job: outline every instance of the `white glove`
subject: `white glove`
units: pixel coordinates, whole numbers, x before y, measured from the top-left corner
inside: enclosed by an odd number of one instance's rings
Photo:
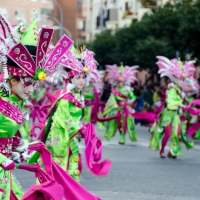
[[[191,115],[190,125],[191,124],[195,124],[198,120],[198,115]]]
[[[161,106],[162,105],[162,101],[158,100],[160,101],[158,101],[153,104],[157,107]]]
[[[168,88],[173,88],[174,87],[174,83],[170,83],[169,85],[168,83]]]
[[[184,91],[183,90],[181,94],[183,99],[184,98],[185,98],[186,95]]]
[[[182,108],[179,108],[178,113],[181,115],[183,112]]]
[[[135,100],[128,99],[127,102],[129,105],[133,104]]]
[[[158,133],[162,133],[163,132],[163,128],[159,127],[158,126],[157,131]]]
[[[28,151],[24,151],[26,152],[22,153],[22,155],[25,161],[31,158],[31,157],[33,153],[29,154],[28,155]]]
[[[19,152],[23,152],[27,151],[28,147],[28,142],[25,140],[21,139],[20,142],[21,143],[17,146],[16,150]]]
[[[125,86],[125,91],[128,93],[134,90],[129,86]]]
[[[21,162],[20,155],[18,152],[13,152],[11,156],[10,155],[10,159],[14,161],[15,162],[20,163]]]

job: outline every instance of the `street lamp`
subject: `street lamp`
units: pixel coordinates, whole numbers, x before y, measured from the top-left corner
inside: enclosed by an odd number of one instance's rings
[[[52,27],[55,29],[53,30],[60,30],[60,34],[62,38],[63,31],[63,29],[72,40],[72,35],[68,29],[62,26],[60,22],[56,17],[48,15],[44,15],[42,16],[46,19],[50,19],[57,23],[59,25],[57,26]],[[62,33],[61,35],[61,31],[62,29]]]
[[[63,11],[61,5],[59,4],[57,0],[52,0],[56,5],[58,7],[60,14],[60,21],[59,25],[63,27],[63,20],[64,22]],[[63,33],[63,28],[61,28],[60,31],[60,39],[62,37]]]
[[[103,0],[101,0],[100,5],[100,30],[102,33],[103,29]]]
[[[61,29],[65,31],[69,37],[70,38],[72,39],[72,36],[69,30],[64,27],[61,28]],[[55,30],[59,30],[60,29],[60,26],[53,26],[54,31]]]
[[[176,55],[177,60],[180,56],[180,53],[177,49],[176,54]]]

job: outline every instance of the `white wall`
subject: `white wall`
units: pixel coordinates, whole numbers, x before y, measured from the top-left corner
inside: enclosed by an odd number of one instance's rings
[[[87,0],[87,7],[86,28],[86,40],[88,41],[94,39],[95,34],[99,33],[102,31],[96,27],[97,16],[99,16],[100,15],[101,5],[104,10],[113,9],[117,9],[117,20],[107,21],[106,20],[106,25],[103,29],[113,29],[122,28],[130,25],[133,19],[140,20],[145,13],[151,13],[151,9],[142,7],[141,3],[136,0]],[[124,20],[123,18],[125,11],[125,3],[127,2],[129,3],[130,11],[134,14],[127,16]],[[158,5],[163,5],[169,0],[158,0]],[[107,2],[107,4],[104,3]]]

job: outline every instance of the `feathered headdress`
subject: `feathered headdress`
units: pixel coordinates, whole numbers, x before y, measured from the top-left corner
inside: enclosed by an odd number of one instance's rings
[[[59,82],[64,82],[64,80],[68,78],[68,73],[64,70],[64,66],[60,65],[58,65],[57,64],[56,69],[53,73],[50,73],[46,80],[46,81],[50,83],[57,84]]]
[[[156,64],[158,65],[159,69],[158,73],[161,74],[161,77],[166,76],[167,76],[174,82],[178,82],[178,80],[183,79],[190,77],[193,77],[195,72],[195,64],[194,66],[195,61],[185,61],[184,65],[180,60],[174,59],[170,60],[167,58],[163,56],[157,56],[158,60],[158,61]]]
[[[104,70],[102,71],[98,71],[99,77],[99,78],[98,82],[95,82],[94,85],[96,88],[98,92],[99,93],[103,92],[104,82],[105,75],[105,71]]]
[[[158,72],[161,76],[162,77],[166,76],[170,78],[171,81],[179,85],[184,92],[190,92],[195,93],[199,90],[199,86],[197,82],[194,78],[195,70],[195,61],[185,61],[184,63],[179,60],[175,59],[170,60],[167,58],[163,56],[157,56],[158,60],[157,64],[159,68],[159,70]]]
[[[4,77],[6,80],[10,76],[20,77],[23,78],[27,77],[31,77],[37,80],[45,80],[48,72],[52,72],[64,53],[70,48],[73,43],[69,38],[65,35],[61,38],[47,58],[47,53],[48,47],[52,37],[53,29],[46,27],[41,28],[38,36],[36,22],[34,19],[28,27],[23,33],[22,28],[18,27],[18,31],[22,33],[21,37],[15,36],[13,34],[11,26],[5,18],[0,14],[0,25],[2,26],[3,34],[0,35],[0,65],[3,66]],[[20,37],[20,42],[18,41]]]
[[[124,67],[122,62],[120,67],[119,68],[116,64],[114,65],[106,65],[106,71],[107,75],[106,79],[110,84],[114,85],[118,83],[119,82],[123,82],[125,85],[130,86],[130,84],[135,82],[136,81],[137,81],[136,73],[139,71],[136,69],[140,67],[138,66],[131,66],[133,67],[126,66]]]
[[[72,47],[72,48],[64,54],[60,62],[58,63],[69,69],[68,76],[69,78],[81,73],[86,73],[88,81],[92,81],[91,80],[95,82],[98,81],[99,77],[97,69],[97,66],[98,64],[94,57],[94,52],[87,50],[85,45],[83,48],[77,49],[73,46]]]
[[[185,80],[180,81],[180,85],[183,91],[187,93],[194,94],[199,92],[200,87],[197,80],[192,77],[188,77],[190,78],[186,78]]]

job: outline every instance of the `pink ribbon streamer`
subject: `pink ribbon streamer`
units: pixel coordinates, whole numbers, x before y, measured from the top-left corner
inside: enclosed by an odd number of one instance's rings
[[[38,164],[34,165],[19,165],[20,169],[23,169],[35,172],[38,179],[43,183],[40,185],[35,185],[30,188],[25,194],[22,200],[33,200],[37,199],[38,200],[36,197],[42,192],[42,193],[50,196],[49,200],[51,199],[58,200],[63,199],[59,197],[61,196],[65,198],[65,199],[88,200],[99,200],[101,199],[97,197],[92,194],[88,191],[81,185],[77,182],[66,172],[56,163],[53,160],[50,153],[43,143],[41,141],[40,143],[30,146],[30,151],[31,151],[35,150],[40,152],[41,156],[44,166],[46,172],[45,172],[41,169],[40,168]],[[47,199],[41,198],[41,200],[45,200]]]
[[[96,136],[95,129],[94,125],[91,123],[87,123],[89,124],[84,125],[86,129],[84,132],[85,146],[85,158],[87,167],[90,172],[94,175],[99,176],[103,176],[107,175],[110,169],[112,164],[110,160],[107,159],[100,162],[99,162],[102,158],[102,143],[100,139]]]
[[[198,109],[192,108],[192,106],[200,106],[200,100],[198,99],[197,99],[193,101],[190,105],[186,107],[186,109],[190,114],[195,115],[199,115],[200,114],[200,110]]]
[[[154,123],[157,119],[157,115],[155,113],[149,112],[140,112],[132,113],[128,108],[126,103],[124,106],[124,109],[122,113],[117,113],[117,115],[111,117],[103,118],[99,118],[97,115],[97,120],[101,122],[109,121],[111,120],[115,120],[119,121],[122,116],[125,116],[126,123],[127,121],[127,119],[128,115],[129,115],[135,118],[136,119],[145,120],[151,122],[149,123]],[[125,127],[124,127],[125,129],[127,128]]]
[[[200,127],[200,122],[198,122],[194,124],[187,129],[186,133],[191,136],[193,137]]]
[[[94,96],[93,105],[91,113],[91,121],[92,123],[96,123],[97,122],[97,118],[99,110],[99,103],[100,105],[99,99],[99,95],[97,90],[95,86],[94,88]]]

